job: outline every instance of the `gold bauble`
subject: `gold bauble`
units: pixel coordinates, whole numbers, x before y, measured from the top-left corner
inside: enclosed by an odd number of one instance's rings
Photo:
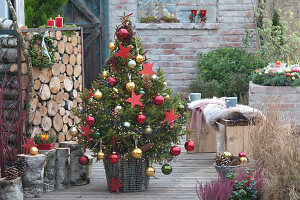
[[[109,49],[112,51],[114,51],[116,47],[115,43],[110,43],[109,45]]]
[[[268,74],[269,72],[269,70],[265,70],[264,73],[264,74]]]
[[[119,92],[117,88],[113,88],[113,90],[116,94],[117,93]]]
[[[262,73],[261,72],[257,75],[262,76]]]
[[[227,157],[231,157],[233,155],[229,152],[224,152],[223,155]]]
[[[100,90],[98,90],[94,93],[93,97],[96,99],[101,99],[102,98],[102,94]]]
[[[73,137],[77,137],[78,135],[78,130],[76,126],[72,126],[69,131],[70,131],[70,132],[72,136]]]
[[[295,73],[291,73],[291,76],[294,77],[295,75]]]
[[[289,69],[285,69],[286,74],[287,73],[290,73],[292,71]]]
[[[170,96],[168,94],[164,94],[163,96],[165,100],[171,99],[170,98]]]
[[[297,78],[293,77],[290,79],[294,80]]]
[[[151,166],[147,167],[145,171],[146,175],[150,177],[155,175],[155,168]]]
[[[97,159],[100,160],[104,159],[105,158],[105,154],[101,151],[97,153]]]
[[[136,57],[136,61],[139,63],[143,61],[143,57],[142,56],[138,54]]]
[[[145,129],[145,132],[143,133],[148,134],[152,134],[152,130],[150,126],[151,125],[147,125]]]
[[[167,82],[166,81],[163,83],[164,87],[168,86],[167,85]]]
[[[31,147],[30,150],[30,154],[33,155],[37,155],[38,154],[38,150],[37,147]]]
[[[135,83],[131,81],[127,83],[126,86],[127,91],[131,92],[132,91],[135,89]]]
[[[131,153],[132,157],[137,158],[135,159],[140,159],[141,158],[143,153],[141,149],[139,148],[135,148]]]
[[[103,71],[102,73],[102,77],[103,79],[107,79],[109,76],[109,72],[107,71]]]
[[[245,157],[240,157],[240,163],[244,164],[248,162],[248,159]]]

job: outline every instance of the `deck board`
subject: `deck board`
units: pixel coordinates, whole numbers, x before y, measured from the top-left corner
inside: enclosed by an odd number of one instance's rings
[[[39,198],[26,198],[26,200],[71,200],[75,199],[88,200],[104,200],[108,199],[115,200],[152,200],[185,199],[194,200],[198,199],[195,188],[197,179],[200,182],[205,182],[217,179],[217,174],[212,164],[213,162],[214,153],[207,153],[187,154],[186,152],[182,152],[175,163],[171,162],[173,168],[173,172],[169,175],[163,175],[160,169],[161,165],[153,165],[156,169],[156,176],[150,179],[150,184],[147,191],[134,193],[123,193],[117,194],[108,192],[103,163],[102,161],[93,164],[92,177],[90,184],[82,186],[71,186],[71,188],[67,190],[58,190],[44,194]]]

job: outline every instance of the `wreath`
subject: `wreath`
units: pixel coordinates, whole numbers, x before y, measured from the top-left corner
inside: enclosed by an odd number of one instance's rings
[[[32,65],[38,67],[42,68],[46,68],[50,67],[56,62],[53,41],[50,37],[45,36],[45,35],[41,33],[39,34],[34,35],[30,41],[29,52],[30,55],[32,60]],[[43,44],[44,41],[44,46]]]

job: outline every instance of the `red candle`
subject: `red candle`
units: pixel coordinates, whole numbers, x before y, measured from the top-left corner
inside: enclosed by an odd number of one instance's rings
[[[55,22],[56,20],[56,26],[59,27],[63,27],[63,19],[62,16],[61,18],[59,14],[57,18],[56,16]]]
[[[50,26],[54,26],[54,20],[51,18],[47,21],[47,25]]]
[[[193,15],[195,17],[197,13],[197,10],[191,10],[191,12]]]
[[[206,11],[208,10],[200,10],[201,16],[201,17],[205,17],[206,15]]]

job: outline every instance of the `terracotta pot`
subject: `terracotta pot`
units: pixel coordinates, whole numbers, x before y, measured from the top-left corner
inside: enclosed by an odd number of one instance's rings
[[[52,150],[54,143],[50,143],[52,144],[37,144],[37,146],[38,150]]]

